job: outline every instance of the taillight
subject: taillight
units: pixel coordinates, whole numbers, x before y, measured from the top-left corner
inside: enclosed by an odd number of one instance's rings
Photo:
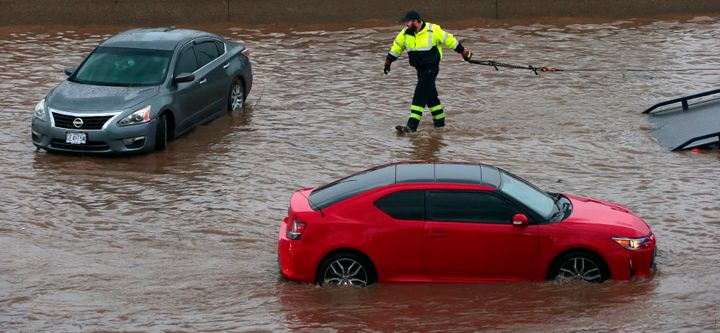
[[[241,51],[241,54],[245,56],[245,57],[249,57],[250,53],[250,52],[248,48],[245,48],[245,49]]]
[[[291,240],[296,240],[300,239],[302,235],[306,228],[306,224],[302,222],[297,221],[293,221],[292,227],[291,229],[287,231],[287,238]]]

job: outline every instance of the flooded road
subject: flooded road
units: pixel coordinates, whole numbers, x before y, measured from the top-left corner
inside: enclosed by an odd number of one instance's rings
[[[661,99],[717,88],[720,71],[652,72],[622,72],[622,68],[706,68],[720,65],[720,19],[698,18],[689,21],[625,22],[599,24],[488,26],[481,27],[444,25],[480,58],[570,68],[610,69],[603,72],[569,72],[535,76],[530,71],[500,70],[467,64],[455,53],[447,51],[438,80],[440,99],[446,107],[448,128],[435,132],[427,112],[418,135],[398,137],[391,126],[406,122],[416,75],[404,57],[395,63],[389,76],[382,75],[382,63],[398,26],[358,27],[326,30],[217,27],[200,27],[248,44],[256,81],[244,112],[224,116],[170,143],[168,151],[142,156],[113,158],[37,153],[30,141],[30,122],[34,105],[64,77],[63,67],[77,65],[96,44],[125,27],[68,30],[31,27],[0,32],[0,331],[287,331],[443,331],[447,330],[550,331],[720,331],[720,254],[719,157],[718,153],[670,153],[651,138],[646,118],[638,113]],[[384,284],[365,289],[322,288],[280,280],[276,260],[277,229],[286,212],[290,193],[297,188],[318,185],[376,164],[413,159],[475,161],[501,166],[548,190],[585,195],[626,205],[647,221],[658,237],[659,271],[653,279],[597,285],[541,283],[473,284]]]

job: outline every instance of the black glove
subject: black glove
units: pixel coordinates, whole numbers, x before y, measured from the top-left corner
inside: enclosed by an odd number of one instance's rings
[[[384,74],[386,75],[390,72],[391,66],[391,62],[387,59],[385,60],[384,69]]]

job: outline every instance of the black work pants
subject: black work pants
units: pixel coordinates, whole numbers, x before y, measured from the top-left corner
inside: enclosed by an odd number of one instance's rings
[[[444,114],[443,107],[438,97],[435,81],[439,72],[439,62],[429,64],[416,67],[418,81],[415,90],[412,103],[410,115],[407,126],[416,130],[426,106],[428,107],[432,115],[435,126],[440,127],[444,126]]]

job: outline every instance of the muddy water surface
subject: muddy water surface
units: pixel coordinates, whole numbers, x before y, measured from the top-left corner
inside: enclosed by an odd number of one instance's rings
[[[420,134],[398,138],[391,127],[405,121],[416,76],[404,58],[393,65],[391,76],[382,75],[382,61],[398,28],[394,26],[319,29],[260,29],[197,26],[248,43],[256,80],[244,112],[225,116],[170,143],[168,151],[143,156],[112,158],[37,153],[30,142],[29,128],[33,105],[64,77],[62,68],[76,65],[96,44],[125,27],[71,30],[36,27],[8,29],[0,37],[0,331],[215,331],[219,330],[398,331],[490,330],[513,331],[720,331],[720,221],[718,153],[670,153],[653,142],[641,109],[665,98],[718,87],[718,71],[561,73],[537,76],[525,71],[499,71],[467,64],[448,51],[439,76],[440,97],[447,109],[448,128],[434,132],[427,114]],[[380,285],[365,289],[326,289],[279,280],[276,262],[276,233],[293,189],[317,185],[376,164],[411,159],[476,161],[498,165],[527,178],[543,188],[611,200],[629,207],[648,222],[658,237],[660,266],[654,279],[597,285],[540,283],[484,284],[414,284]],[[697,18],[689,21],[623,22],[600,24],[489,26],[447,25],[477,57],[570,68],[706,68],[720,65],[720,21],[715,18]]]

